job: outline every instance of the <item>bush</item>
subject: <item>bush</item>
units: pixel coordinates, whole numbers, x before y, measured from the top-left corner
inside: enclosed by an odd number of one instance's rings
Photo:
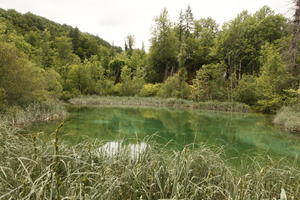
[[[251,76],[243,76],[243,77],[239,82],[238,86],[235,88],[234,93],[234,99],[235,101],[244,103],[251,106],[256,104],[258,99],[258,97],[256,91],[256,82],[255,77]]]
[[[152,97],[157,95],[159,90],[161,86],[161,84],[147,84],[143,85],[143,86],[139,94],[140,96],[145,97]]]
[[[113,94],[114,92],[114,82],[112,80],[106,79],[104,80],[100,80],[97,82],[95,90],[97,95],[103,96],[107,96]]]
[[[6,43],[0,42],[0,82],[1,88],[5,90],[5,94],[7,102],[11,105],[26,105],[35,101],[44,99],[46,91],[43,79],[43,74],[44,70],[32,64],[25,55],[14,46]]]
[[[70,91],[63,91],[61,95],[60,99],[64,101],[68,101],[68,100],[80,95],[81,93],[76,89],[74,89]]]
[[[225,71],[224,68],[223,64],[210,64],[208,65],[204,65],[197,71],[196,76],[191,87],[191,94],[190,98],[194,100],[195,101],[204,101],[219,100],[221,101],[225,99],[226,95],[226,93],[224,89],[224,80],[223,76]]]
[[[170,77],[162,84],[160,89],[158,93],[158,96],[166,98],[180,98],[185,99],[183,98],[188,98],[190,93],[190,89],[189,85],[185,82],[186,78],[185,74],[183,73],[178,73],[173,76]]]
[[[131,96],[138,95],[140,91],[144,84],[143,72],[142,69],[136,69],[135,72],[132,72],[132,71],[129,67],[125,65],[122,69],[121,72],[121,82],[115,85],[113,90],[115,95],[124,96]]]
[[[0,113],[5,111],[6,107],[7,109],[7,104],[5,90],[2,88],[0,88]]]
[[[278,125],[291,132],[300,132],[300,104],[296,105],[290,106],[285,106],[280,109],[277,113],[273,121],[274,125]]]

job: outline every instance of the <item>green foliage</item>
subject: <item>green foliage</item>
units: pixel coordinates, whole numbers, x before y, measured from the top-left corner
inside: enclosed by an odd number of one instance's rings
[[[67,102],[69,100],[73,98],[81,95],[80,91],[76,89],[71,89],[73,90],[67,90],[62,92],[60,98],[62,100]]]
[[[294,89],[292,89],[284,90],[284,94],[285,93],[287,97],[286,101],[288,105],[293,105],[297,104],[295,105],[299,104],[300,106],[300,88],[296,90]]]
[[[291,104],[299,102],[299,97],[296,91],[299,87],[299,77],[289,75],[285,68],[291,64],[287,63],[291,55],[289,49],[290,40],[289,21],[281,15],[274,13],[269,7],[264,7],[252,15],[245,10],[231,21],[227,23],[220,29],[217,23],[212,18],[200,19],[194,19],[192,9],[189,5],[185,11],[181,12],[177,23],[170,22],[168,12],[165,8],[159,16],[155,18],[149,52],[134,47],[135,43],[134,36],[130,34],[126,39],[124,52],[118,47],[113,47],[99,37],[82,32],[77,28],[58,24],[44,18],[29,13],[21,14],[13,10],[0,10],[0,40],[1,44],[0,77],[1,99],[2,105],[24,105],[34,101],[42,101],[48,98],[59,97],[65,100],[81,94],[88,95],[153,96],[158,95],[164,97],[189,98],[198,101],[239,101],[255,107],[258,111],[273,112],[283,104]],[[163,83],[161,87],[155,83]]]
[[[161,85],[162,84],[152,84],[151,83],[143,85],[142,89],[140,91],[139,96],[146,97],[150,97],[157,96],[158,93],[160,89]]]
[[[139,68],[134,72],[126,65],[122,68],[121,75],[121,83],[117,84],[115,87],[115,91],[118,95],[125,96],[133,96],[139,93],[144,84],[144,74],[143,70]]]
[[[177,62],[178,49],[177,46],[178,41],[176,37],[175,32],[172,28],[172,24],[169,19],[168,12],[165,8],[159,17],[155,19],[156,24],[153,31],[152,35],[151,44],[149,55],[149,61],[152,68],[147,71],[148,79],[152,82],[161,82],[165,80],[177,70],[178,63]]]
[[[97,81],[95,90],[96,94],[103,96],[105,96],[112,95],[114,92],[114,82],[112,80],[106,79],[102,79],[98,81]]]
[[[278,49],[274,45],[266,44],[262,49],[262,56],[261,61],[262,65],[261,74],[257,79],[257,95],[259,96],[258,105],[258,109],[264,112],[274,113],[274,112],[283,105],[285,98],[284,90],[289,87],[289,82],[290,76],[287,72],[286,67],[282,59]]]
[[[259,97],[256,90],[257,86],[256,81],[256,77],[247,75],[244,75],[242,79],[239,81],[238,85],[234,90],[234,94],[233,94],[235,102],[236,101],[241,102],[252,106],[256,104]]]
[[[6,94],[4,89],[2,88],[0,88],[0,113],[4,111],[5,111],[5,110],[7,107]]]
[[[225,93],[223,86],[224,86],[224,80],[223,75],[224,73],[224,69],[222,64],[211,64],[209,65],[205,65],[199,70],[198,70],[195,78],[193,81],[192,87],[191,98],[196,101],[201,101],[214,100],[218,99],[220,100],[224,99],[226,94]]]
[[[183,98],[188,98],[190,94],[190,88],[188,84],[186,83],[187,75],[185,70],[182,70],[170,77],[162,84],[160,90],[159,88],[158,96],[168,98],[172,97],[175,98],[180,98],[185,99]]]
[[[62,82],[61,77],[54,69],[47,69],[46,71],[45,69],[44,76],[43,74],[44,78],[45,90],[47,90],[51,96],[56,97],[60,97],[61,94],[63,89],[61,82]]]
[[[249,74],[258,73],[260,69],[261,65],[259,58],[262,46],[267,42],[274,43],[282,37],[287,35],[286,32],[287,20],[282,15],[276,14],[268,7],[263,7],[253,15],[252,15],[245,11],[241,13],[233,20],[223,26],[223,30],[218,38],[216,48],[216,56],[217,56],[226,63],[229,72],[238,74],[240,79],[244,73]]]
[[[86,69],[84,65],[78,64],[80,65],[71,65],[67,68],[69,68],[67,83],[67,89],[70,90],[74,88],[75,89],[82,93],[86,92],[88,90],[89,78],[90,78],[88,72],[87,67]]]
[[[29,62],[25,55],[18,50],[15,46],[5,43],[0,42],[0,87],[5,90],[6,99],[9,104],[25,104],[34,101],[43,100],[45,96],[45,86],[43,83],[43,70],[35,66]]]

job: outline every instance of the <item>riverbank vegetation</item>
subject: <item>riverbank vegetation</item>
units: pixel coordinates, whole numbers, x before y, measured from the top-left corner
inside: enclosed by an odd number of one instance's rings
[[[276,115],[273,121],[276,125],[280,126],[285,129],[291,132],[300,132],[300,109],[299,105],[296,105],[292,106],[287,106],[280,109]]]
[[[105,151],[105,146],[103,142],[83,143],[71,147],[60,141],[59,127],[53,134],[54,142],[40,141],[36,135],[24,135],[14,134],[14,130],[0,126],[0,161],[1,165],[0,182],[0,199],[61,199],[65,198],[76,199],[144,199],[204,199],[219,200],[233,199],[254,200],[280,198],[281,188],[285,189],[288,199],[294,199],[300,196],[299,186],[300,174],[300,169],[293,165],[285,166],[286,159],[278,162],[263,158],[267,165],[262,165],[258,156],[251,164],[247,163],[243,169],[248,173],[241,173],[227,166],[221,158],[222,150],[211,151],[209,147],[199,145],[195,148],[188,146],[181,151],[170,152],[163,147],[151,144],[141,151],[135,151],[136,155],[129,154],[125,146],[120,146],[117,152],[112,154]]]
[[[295,23],[265,6],[253,14],[243,10],[236,18],[226,23],[221,27],[211,18],[194,19],[192,9],[189,5],[185,10],[180,13],[177,21],[173,22],[169,19],[168,11],[165,9],[155,18],[149,51],[135,46],[134,36],[130,35],[126,37],[123,49],[110,44],[98,37],[82,32],[78,29],[65,25],[61,25],[30,13],[21,14],[14,10],[0,10],[0,74],[6,74],[0,77],[0,107],[2,111],[11,106],[18,106],[25,107],[32,102],[42,102],[50,98],[66,100],[82,95],[119,96],[131,96],[173,98],[192,100],[196,102],[214,101],[225,102],[238,102],[247,104],[254,110],[267,113],[275,113],[281,106],[299,102],[299,98],[296,94],[299,87],[299,70],[296,66],[298,53],[293,49],[295,45]]]
[[[245,104],[236,102],[219,102],[215,101],[201,102],[197,102],[189,100],[174,98],[149,97],[125,97],[105,96],[107,97],[99,96],[81,96],[70,99],[69,102],[74,105],[92,106],[96,105],[107,106],[126,106],[159,107],[184,108],[216,111],[235,112],[252,112],[249,106]]]

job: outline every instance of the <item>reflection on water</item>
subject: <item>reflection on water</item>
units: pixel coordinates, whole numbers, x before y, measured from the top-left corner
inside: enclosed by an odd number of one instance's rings
[[[228,159],[236,158],[241,161],[247,156],[258,154],[268,154],[272,156],[285,156],[293,158],[299,157],[300,149],[300,141],[299,137],[294,136],[272,126],[271,121],[271,116],[252,114],[222,113],[193,111],[143,108],[125,108],[97,107],[99,108],[76,109],[71,110],[71,118],[67,121],[61,131],[61,137],[68,143],[75,144],[84,140],[94,140],[95,138],[109,142],[102,147],[104,152],[111,157],[117,153],[123,144],[115,141],[125,141],[129,146],[130,152],[137,152],[144,151],[146,144],[136,142],[143,141],[148,138],[150,142],[155,142],[161,144],[168,144],[168,148],[175,148],[180,149],[189,144],[195,143],[197,144],[202,143],[219,147],[223,147]],[[59,122],[53,123],[36,125],[32,131],[43,131],[46,133],[52,133]]]
[[[151,148],[145,142],[141,142],[136,144],[123,144],[123,142],[115,141],[110,141],[112,142],[108,142],[102,146],[98,148],[97,153],[97,154],[106,156],[110,158],[112,158],[118,155],[123,155],[125,154],[129,156],[132,160],[136,160],[140,158],[146,151],[147,148]]]

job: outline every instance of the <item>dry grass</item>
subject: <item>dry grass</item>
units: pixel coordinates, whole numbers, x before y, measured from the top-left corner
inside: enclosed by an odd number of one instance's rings
[[[30,105],[24,109],[19,108],[15,108],[13,107],[7,115],[1,117],[0,120],[3,121],[9,122],[12,128],[13,127],[21,127],[28,126],[32,123],[37,122],[45,122],[53,120],[58,120],[63,119],[67,117],[67,113],[64,106],[59,102],[46,102],[42,103],[34,103]]]
[[[291,132],[300,132],[300,105],[295,105],[293,106],[286,106],[280,109],[276,115],[273,121],[274,124],[282,127],[287,130]]]
[[[250,112],[250,107],[244,104],[233,102],[219,102],[215,101],[207,102],[196,102],[188,100],[172,98],[147,97],[119,97],[113,96],[109,97],[95,96],[81,96],[69,100],[70,103],[76,105],[101,105],[110,106],[108,105],[115,106],[138,106],[161,107],[184,108],[190,108],[204,110],[222,111],[227,112]]]

